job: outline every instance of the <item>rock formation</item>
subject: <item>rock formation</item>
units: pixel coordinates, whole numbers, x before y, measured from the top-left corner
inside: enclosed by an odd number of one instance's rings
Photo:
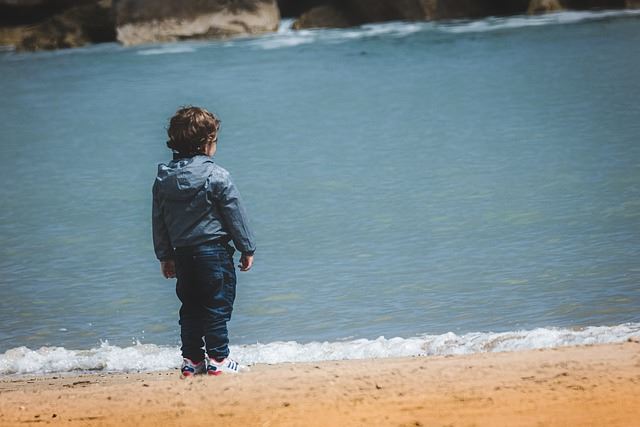
[[[11,45],[20,50],[58,49],[81,46],[90,43],[97,43],[115,40],[115,22],[113,18],[111,0],[86,0],[82,1],[60,0],[0,0],[0,44]]]
[[[69,48],[94,43],[115,41],[115,27],[110,5],[105,5],[105,1],[96,3],[77,6],[55,15],[28,30],[18,46],[21,50],[33,50]]]
[[[562,10],[563,8],[559,0],[531,0],[528,9],[528,14],[536,14]]]
[[[81,46],[85,44],[118,40],[125,44],[132,44],[193,38],[212,38],[275,31],[279,24],[279,11],[275,0],[112,0],[89,0],[0,0],[0,45],[10,45],[20,50],[54,49]]]
[[[561,4],[567,9],[583,10],[596,9],[620,9],[626,7],[626,0],[561,0]]]
[[[294,28],[339,27],[360,25],[364,23],[400,20],[412,21],[433,20],[471,19],[483,18],[490,16],[506,16],[533,13],[541,13],[562,10],[616,9],[640,7],[640,0],[341,0],[327,0],[321,5],[314,1],[314,6],[302,13],[294,24]]]
[[[436,19],[466,19],[470,18],[475,19],[490,16],[506,16],[526,13],[529,5],[529,0],[434,0],[437,4],[436,11]]]
[[[315,7],[324,5],[328,5],[326,0],[278,0],[278,5],[280,13],[283,18],[296,18],[303,14],[304,12],[309,11]]]
[[[293,27],[294,29],[317,28],[343,28],[358,25],[350,20],[344,11],[332,4],[323,5],[315,7],[303,14],[294,22]]]
[[[358,25],[370,22],[381,22],[399,20],[414,21],[480,18],[490,16],[506,16],[526,13],[529,6],[529,0],[345,0],[343,1],[329,1],[324,5],[313,8],[301,15],[295,24],[295,28],[330,27],[338,27]],[[334,17],[335,22],[330,21],[329,17]]]
[[[270,32],[277,30],[280,17],[276,0],[119,0],[116,5],[117,39],[126,45],[154,42],[172,41],[193,38],[211,38]]]

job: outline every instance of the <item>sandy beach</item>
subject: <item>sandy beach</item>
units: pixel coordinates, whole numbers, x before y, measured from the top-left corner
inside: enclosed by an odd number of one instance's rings
[[[253,366],[249,371],[236,376],[204,377],[182,380],[176,371],[132,374],[101,374],[30,376],[8,376],[0,380],[0,426],[39,424],[82,426],[159,425],[197,426],[213,425],[238,426],[597,426],[640,426],[640,343],[633,341],[622,344],[587,346],[505,353],[487,353],[461,356],[366,360]]]

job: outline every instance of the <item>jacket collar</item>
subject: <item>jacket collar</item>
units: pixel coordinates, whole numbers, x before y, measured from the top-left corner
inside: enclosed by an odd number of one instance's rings
[[[190,154],[174,152],[173,155],[173,159],[174,161],[186,159],[196,157],[194,156],[203,155],[200,153],[188,153]]]

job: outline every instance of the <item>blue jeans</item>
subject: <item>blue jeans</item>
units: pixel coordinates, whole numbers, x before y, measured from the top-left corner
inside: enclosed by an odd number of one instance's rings
[[[231,318],[236,291],[236,276],[233,261],[233,249],[226,244],[214,243],[207,243],[200,245],[176,249],[175,259],[177,283],[175,292],[182,303],[180,310],[180,317],[182,348],[182,356],[198,363],[204,359],[203,345],[208,355],[219,360],[229,356],[227,323]]]

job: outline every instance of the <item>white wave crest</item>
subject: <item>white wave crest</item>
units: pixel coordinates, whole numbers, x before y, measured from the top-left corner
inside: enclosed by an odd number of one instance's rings
[[[538,26],[565,24],[569,24],[620,17],[635,16],[640,16],[640,10],[627,10],[583,11],[570,11],[550,13],[530,16],[526,15],[507,17],[491,17],[479,20],[461,20],[441,22],[395,22],[372,24],[367,24],[359,27],[343,29],[330,29],[296,30],[291,29],[292,22],[288,20],[280,26],[277,33],[263,36],[249,41],[250,45],[265,49],[285,48],[318,42],[333,43],[345,42],[356,39],[363,39],[380,36],[400,38],[421,32],[431,32],[449,34],[478,33]]]
[[[451,332],[440,335],[425,335],[409,338],[378,338],[373,340],[363,339],[347,341],[298,343],[293,341],[231,346],[232,355],[244,364],[298,362],[312,362],[330,360],[361,359],[440,355],[456,355],[487,352],[515,351],[577,345],[598,344],[623,342],[633,337],[640,337],[640,323],[628,323],[611,327],[603,326],[578,329],[542,328],[526,331],[516,331],[499,333],[485,332],[476,332],[459,335]],[[70,350],[60,347],[43,347],[37,350],[31,350],[25,347],[12,348],[0,356],[0,374],[35,374],[77,371],[95,371],[118,372],[167,370],[178,367],[181,361],[178,347],[138,344],[123,348],[110,345],[105,342],[98,347],[88,350]]]
[[[287,18],[289,19],[281,19],[280,23],[278,27],[277,32],[279,34],[288,34],[292,32],[293,32],[293,27],[294,19],[293,19]]]
[[[145,56],[150,55],[179,54],[180,53],[191,53],[197,50],[191,46],[186,45],[182,44],[174,44],[172,45],[164,45],[159,47],[148,49],[141,50],[136,53]]]
[[[97,347],[89,350],[69,350],[62,347],[42,347],[37,350],[31,350],[26,347],[19,347],[8,350],[0,358],[0,374],[53,373],[75,371],[102,371],[115,372],[163,370],[176,367],[181,360],[177,348],[138,343],[133,346],[123,348],[110,345],[106,342]]]
[[[380,337],[374,340],[363,339],[340,342],[313,342],[305,344],[294,342],[278,342],[245,346],[234,349],[234,354],[244,362],[255,363],[307,362],[327,360],[358,359],[443,355],[457,355],[488,352],[516,351],[566,346],[623,342],[640,334],[640,323],[630,323],[611,327],[589,327],[581,329],[540,328],[528,331],[517,331],[500,333],[484,332],[476,332],[460,335],[450,332],[440,335],[425,335],[409,338],[388,338]]]
[[[470,33],[485,32],[539,26],[565,24],[573,24],[577,23],[618,17],[633,16],[640,16],[640,10],[632,10],[584,11],[568,11],[526,16],[517,16],[500,18],[492,17],[480,20],[468,22],[462,21],[439,25],[438,29],[451,33]]]
[[[290,47],[318,42],[333,43],[340,43],[352,40],[379,36],[394,37],[402,37],[425,30],[425,28],[433,28],[433,23],[420,23],[394,22],[392,23],[374,24],[366,25],[349,29],[324,29],[294,30],[290,28],[281,30],[274,34],[265,35],[250,41],[250,45],[265,49],[273,49]],[[231,46],[235,41],[229,43]]]

